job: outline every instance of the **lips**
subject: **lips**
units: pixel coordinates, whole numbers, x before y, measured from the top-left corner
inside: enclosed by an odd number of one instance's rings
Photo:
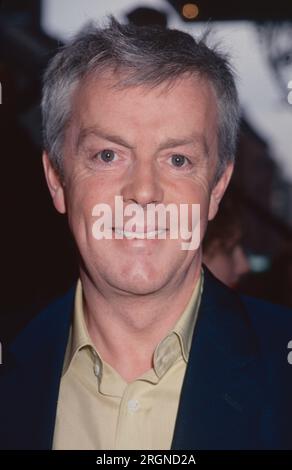
[[[147,238],[148,239],[155,238],[166,233],[167,229],[161,228],[163,229],[159,229],[151,230],[144,227],[140,227],[140,228],[137,227],[135,231],[130,231],[122,229],[124,228],[113,227],[113,229],[114,233],[120,236],[131,239],[134,238],[143,239]]]

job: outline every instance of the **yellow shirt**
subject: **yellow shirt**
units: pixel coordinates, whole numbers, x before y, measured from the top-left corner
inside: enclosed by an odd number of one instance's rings
[[[203,271],[185,309],[173,329],[156,347],[153,360],[153,368],[130,383],[125,382],[119,374],[98,354],[89,336],[84,319],[81,281],[77,283],[73,320],[66,352],[59,393],[53,445],[53,449],[113,450],[118,449],[165,450],[170,449],[173,435],[180,394],[189,354],[203,286]]]

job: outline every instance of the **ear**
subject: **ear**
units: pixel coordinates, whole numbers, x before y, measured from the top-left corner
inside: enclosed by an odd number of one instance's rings
[[[219,180],[213,188],[211,194],[208,215],[208,220],[212,220],[215,216],[218,210],[220,202],[228,185],[233,172],[234,164],[230,163],[225,169]]]
[[[64,185],[61,180],[60,176],[55,169],[52,164],[46,152],[43,152],[43,156],[42,158],[43,162],[43,166],[48,187],[53,200],[54,205],[57,211],[63,215],[66,211],[65,199],[64,190]]]

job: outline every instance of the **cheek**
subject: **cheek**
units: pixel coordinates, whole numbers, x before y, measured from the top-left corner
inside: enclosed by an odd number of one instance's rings
[[[198,200],[202,205],[208,200],[211,190],[211,182],[208,173],[207,168],[200,168],[200,171],[192,177],[192,179],[189,183],[187,189],[188,193],[193,195],[193,198]]]
[[[180,224],[183,224],[183,229],[184,231],[187,224],[188,228],[188,232],[193,232],[193,236],[198,237],[198,243],[200,243],[203,238],[206,229],[208,218],[208,213],[210,197],[209,192],[209,184],[205,177],[196,177],[194,180],[185,182],[187,183],[180,188],[184,188],[183,194],[180,192],[179,200],[188,204],[188,208],[187,212],[188,216],[187,222],[185,217],[180,219]]]
[[[197,177],[195,181],[189,187],[186,193],[186,198],[189,204],[199,205],[200,211],[200,215],[201,223],[204,227],[207,221],[209,208],[210,198],[210,191],[208,182],[205,178],[201,178]],[[191,206],[189,212],[191,212]]]
[[[94,220],[92,213],[93,208],[98,203],[96,193],[93,188],[84,181],[79,180],[77,184],[73,184],[68,187],[68,191],[66,195],[67,201],[68,222],[72,232],[77,240],[86,239],[90,236],[90,230]]]
[[[72,210],[70,211],[82,213],[82,212],[91,214],[93,207],[99,203],[110,203],[110,191],[111,185],[109,185],[105,178],[89,175],[87,169],[73,172],[67,185],[67,191],[68,203]]]

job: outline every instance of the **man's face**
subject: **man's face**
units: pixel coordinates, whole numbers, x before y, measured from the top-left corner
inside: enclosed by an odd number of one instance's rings
[[[144,86],[119,89],[113,87],[117,78],[109,73],[101,77],[92,77],[80,86],[74,96],[71,122],[67,129],[64,144],[64,181],[61,185],[45,156],[45,169],[49,186],[57,209],[61,212],[67,212],[70,226],[88,276],[97,285],[128,293],[147,294],[156,292],[168,286],[177,286],[189,270],[199,272],[201,261],[201,250],[181,250],[181,239],[173,240],[166,234],[166,239],[114,239],[96,240],[92,233],[94,218],[91,211],[98,203],[106,203],[111,207],[114,215],[115,196],[122,196],[124,207],[132,203],[145,209],[147,204],[200,204],[201,230],[203,235],[208,218],[213,218],[231,173],[229,167],[214,188],[213,184],[217,161],[217,108],[215,94],[211,85],[203,79],[181,78],[168,88],[164,84],[155,88]]]

